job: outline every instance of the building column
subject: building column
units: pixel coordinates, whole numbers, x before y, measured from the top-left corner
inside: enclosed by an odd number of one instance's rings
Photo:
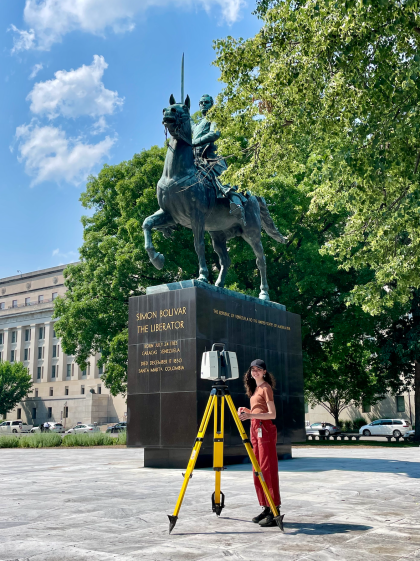
[[[16,356],[15,360],[19,362],[23,362],[24,360],[24,327],[20,326],[17,329],[17,339]]]
[[[38,363],[37,352],[38,333],[36,328],[36,324],[31,324],[30,327],[31,332],[30,337],[30,364],[29,371],[32,376],[33,383],[37,381],[37,367]]]
[[[62,381],[66,380],[67,357],[67,356],[62,350],[61,343],[61,339],[59,339],[57,345],[58,343],[59,349],[59,358],[58,362],[59,370],[59,376],[58,380]]]
[[[4,335],[3,356],[3,361],[10,361],[10,354],[11,338],[10,329],[8,328],[4,328]]]
[[[53,329],[53,322],[47,322],[43,325],[45,325],[44,360],[44,382],[51,382],[52,378],[51,379],[52,351]]]

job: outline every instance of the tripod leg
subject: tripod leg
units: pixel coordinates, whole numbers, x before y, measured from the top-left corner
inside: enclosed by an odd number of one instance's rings
[[[216,398],[216,395],[212,392],[209,398],[199,429],[189,461],[186,472],[184,476],[184,480],[173,514],[168,516],[170,522],[169,527],[169,534],[175,526],[182,503],[189,481],[191,475],[194,469],[201,446],[214,406]]]
[[[283,521],[284,515],[280,515],[274,502],[271,496],[268,488],[263,476],[259,465],[252,448],[250,441],[247,436],[246,432],[234,406],[233,401],[230,395],[225,396],[228,405],[240,434],[255,471],[255,472],[259,479],[266,497],[269,503],[271,509],[274,515],[274,519],[282,532],[283,530]]]
[[[213,464],[213,468],[215,472],[215,491],[212,496],[212,509],[219,517],[224,506],[224,495],[221,491],[221,473],[223,469],[224,426],[224,396],[218,396],[215,402],[214,411],[214,441]]]

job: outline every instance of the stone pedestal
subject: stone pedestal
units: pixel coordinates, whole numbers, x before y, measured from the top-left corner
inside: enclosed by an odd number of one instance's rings
[[[198,429],[211,389],[212,382],[200,378],[201,355],[216,342],[225,343],[228,350],[236,352],[241,373],[245,373],[251,361],[257,358],[265,360],[269,371],[275,376],[277,383],[274,393],[277,412],[278,441],[277,446],[279,458],[291,458],[291,443],[305,440],[300,316],[286,311],[284,306],[192,280],[149,288],[145,296],[130,298],[129,313],[129,351],[127,407],[128,411],[128,446],[144,447],[144,467],[186,468]],[[247,455],[229,410],[225,411],[225,465],[246,461]],[[212,466],[213,425],[211,420],[196,467]],[[249,405],[249,399],[245,393],[242,379],[229,381],[230,392],[236,407]],[[249,421],[243,424],[249,435]]]

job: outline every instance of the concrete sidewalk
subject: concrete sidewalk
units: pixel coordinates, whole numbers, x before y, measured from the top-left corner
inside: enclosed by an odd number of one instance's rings
[[[222,489],[226,496],[226,507],[219,519],[211,511],[214,471],[198,469],[190,482],[177,525],[169,537],[167,515],[172,513],[182,482],[181,470],[149,470],[142,467],[142,451],[135,449],[0,449],[0,560],[60,561],[121,560],[171,561],[220,560],[226,558],[230,561],[277,561],[300,560],[323,561],[388,561],[420,559],[420,449],[360,449],[341,447],[334,449],[294,448],[294,459],[279,463],[285,530],[284,535],[276,528],[261,529],[249,519],[259,513],[249,465],[231,466],[222,475]]]

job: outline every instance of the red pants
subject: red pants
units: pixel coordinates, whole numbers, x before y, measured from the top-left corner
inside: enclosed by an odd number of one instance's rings
[[[260,466],[263,476],[275,505],[279,506],[281,503],[279,486],[278,467],[278,460],[276,448],[277,435],[277,431],[276,427],[271,420],[263,420],[263,421],[252,419],[251,424],[250,438],[253,448],[254,453]],[[268,502],[260,482],[254,471],[254,483],[260,506],[269,506]],[[262,428],[262,437],[258,437],[258,428]]]

